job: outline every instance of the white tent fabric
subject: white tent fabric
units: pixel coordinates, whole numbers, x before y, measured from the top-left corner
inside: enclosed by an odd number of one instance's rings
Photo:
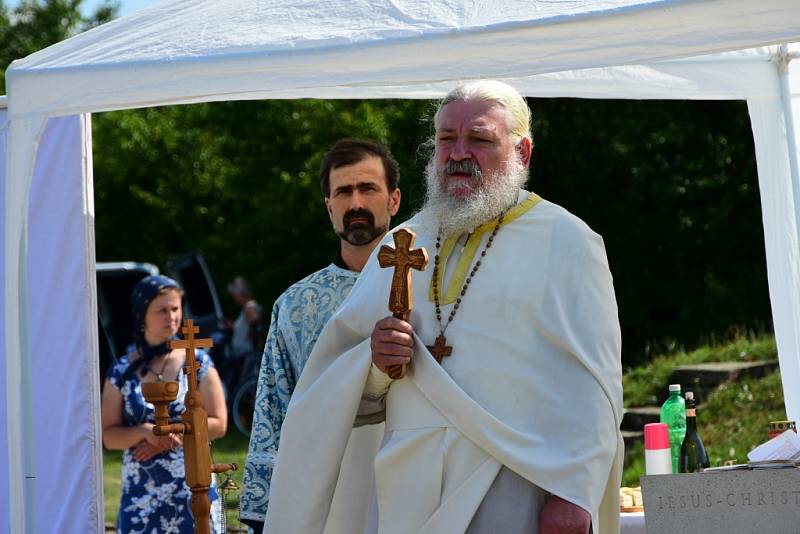
[[[35,479],[27,485],[4,483],[0,489],[0,534],[18,532],[8,521],[12,504],[26,488],[31,494],[23,497],[37,500],[39,515],[32,518],[33,531],[102,532],[102,468],[100,443],[96,307],[86,297],[92,294],[88,286],[94,283],[93,218],[91,183],[84,180],[85,173],[90,171],[90,156],[84,148],[90,140],[88,122],[81,115],[48,120],[38,151],[30,196],[30,219],[27,275],[23,277],[30,289],[28,314],[30,364],[20,379],[27,393],[22,402],[7,395],[6,409],[0,413],[0,435],[6,436],[7,419],[21,419],[26,431],[38,437],[22,450],[20,460],[28,473],[35,472]],[[7,474],[15,470],[3,460],[0,470],[0,480],[11,482]],[[0,354],[1,374],[5,375],[7,352]],[[3,109],[0,132],[5,124],[5,113]],[[0,162],[5,163],[4,153],[0,152]],[[0,150],[6,147],[0,138]],[[6,442],[1,449],[7,454]]]
[[[81,121],[81,181],[72,185],[49,175],[38,198],[33,164],[49,117],[146,106],[237,99],[276,98],[439,97],[459,79],[490,77],[507,79],[527,95],[620,98],[747,99],[753,122],[764,215],[771,300],[789,418],[800,418],[800,282],[798,219],[800,200],[796,142],[797,106],[800,95],[800,72],[776,47],[752,48],[800,40],[800,17],[795,0],[516,0],[502,3],[474,0],[293,1],[277,0],[170,0],[62,42],[14,63],[7,73],[9,133],[5,209],[5,328],[10,531],[30,533],[49,516],[64,518],[85,513],[88,505],[72,491],[79,478],[66,467],[70,458],[91,468],[95,482],[83,489],[100,503],[99,458],[87,458],[84,451],[99,450],[98,377],[82,363],[96,361],[91,155],[87,118]],[[60,436],[82,436],[82,442],[66,440],[64,453],[48,458],[37,453],[52,436],[50,427],[22,423],[26,414],[40,417],[45,413],[30,388],[52,387],[43,373],[58,355],[43,350],[54,345],[68,348],[84,375],[65,374],[59,412],[46,412],[54,420],[70,421],[72,428],[59,427]],[[62,203],[56,213],[73,224],[53,223],[49,237],[35,229],[37,222],[54,216],[41,207],[56,199]],[[81,527],[58,528],[60,532],[99,532],[99,523],[90,513]],[[71,323],[76,328],[33,330],[32,325]],[[54,473],[53,488],[42,489],[44,472]]]
[[[5,184],[5,169],[7,130],[7,118],[5,97],[0,97],[0,185]],[[9,483],[0,484],[0,518],[10,518]],[[1,460],[8,457],[8,440],[0,440],[0,481],[10,481],[7,462]],[[0,348],[0,398],[6,398],[6,352]],[[6,410],[0,410],[0,436],[8,436],[7,419]],[[4,346],[5,335],[4,306],[0,311],[0,347]],[[9,534],[10,523],[4,520],[0,525],[0,534]],[[4,279],[4,262],[0,261],[0,278]],[[0,200],[4,205],[5,187],[0,190]],[[0,235],[3,235],[2,230],[4,220],[0,225]]]
[[[97,28],[16,62],[8,73],[12,115],[64,114],[175,103],[252,98],[296,98],[296,90],[319,97],[342,97],[342,88],[417,85],[477,76],[505,78],[599,66],[634,64],[796,40],[799,24],[796,0],[650,0],[553,0],[492,2],[477,0],[400,1],[278,0],[198,0],[191,3],[171,0]],[[13,88],[26,99],[14,99]]]

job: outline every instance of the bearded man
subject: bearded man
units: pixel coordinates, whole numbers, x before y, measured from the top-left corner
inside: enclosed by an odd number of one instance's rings
[[[408,322],[383,315],[393,273],[370,260],[349,298],[328,324],[297,387],[283,431],[285,448],[280,449],[267,525],[277,532],[467,533],[616,534],[619,530],[618,490],[623,447],[619,427],[622,411],[620,336],[615,297],[602,239],[568,211],[523,189],[531,156],[530,112],[524,99],[513,88],[500,82],[476,81],[459,87],[444,97],[435,116],[435,152],[427,173],[428,198],[422,210],[403,226],[417,233],[417,246],[425,247],[433,258],[432,267],[414,275],[414,309]],[[342,478],[352,473],[349,451],[357,440],[351,426],[385,419],[385,434],[373,462],[374,479],[362,470],[360,484],[372,488],[371,504],[352,498],[347,508],[365,527],[357,530],[341,523],[342,513],[329,514],[331,500],[339,497]],[[387,375],[388,366],[409,364],[404,378],[393,380]]]
[[[388,230],[391,218],[399,209],[401,193],[398,187],[399,167],[387,146],[369,140],[344,139],[335,143],[323,158],[320,173],[320,183],[326,208],[334,230],[339,237],[339,247],[332,263],[289,287],[275,302],[261,363],[249,448],[245,469],[239,518],[258,532],[262,531],[269,499],[271,475],[280,442],[280,431],[293,390],[315,343],[330,316],[347,296],[372,251]]]

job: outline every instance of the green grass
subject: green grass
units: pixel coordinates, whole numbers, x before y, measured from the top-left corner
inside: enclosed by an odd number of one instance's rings
[[[753,337],[741,337],[727,344],[706,345],[689,352],[681,351],[655,357],[646,365],[627,370],[623,373],[624,407],[642,406],[656,404],[660,393],[667,389],[669,376],[676,368],[682,365],[713,362],[732,361],[760,361],[777,359],[777,350],[773,336],[762,335]]]
[[[212,443],[212,462],[217,463],[235,463],[239,466],[238,470],[232,473],[232,478],[240,488],[242,487],[243,469],[247,453],[248,439],[241,434],[231,424],[225,437]],[[121,451],[103,450],[104,478],[104,508],[106,524],[116,524],[121,488],[120,478],[121,474]],[[229,526],[241,526],[238,521],[238,502],[241,491],[228,496],[226,500],[227,520]],[[225,474],[217,475],[217,479],[220,484],[226,478]]]
[[[710,394],[698,408],[698,430],[707,448],[711,465],[718,466],[729,460],[739,463],[747,462],[746,455],[752,448],[768,439],[768,421],[786,419],[780,372],[776,371],[760,379],[746,379],[722,386]],[[722,361],[756,361],[777,359],[774,339],[770,335],[756,338],[739,339],[725,345],[705,346],[689,353],[681,352],[657,357],[648,364],[625,373],[623,382],[626,407],[655,403],[657,393],[662,389],[666,389],[668,377],[675,368],[683,364]],[[644,445],[640,442],[626,449],[622,486],[639,486],[639,477],[644,473]]]
[[[105,524],[111,523],[116,524],[118,513],[121,489],[121,465],[122,451],[104,449],[103,450],[103,469],[104,491],[104,504]]]

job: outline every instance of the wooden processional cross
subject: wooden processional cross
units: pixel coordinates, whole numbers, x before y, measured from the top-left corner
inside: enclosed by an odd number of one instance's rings
[[[389,309],[395,318],[408,321],[413,305],[411,269],[424,270],[428,262],[428,255],[424,248],[412,249],[416,237],[415,233],[406,229],[400,229],[393,233],[395,248],[383,244],[378,253],[378,260],[381,267],[394,267],[389,302]],[[394,379],[402,378],[405,374],[405,366],[396,365],[388,368],[388,375]]]
[[[154,404],[156,412],[156,424],[153,429],[153,433],[160,436],[175,433],[184,434],[184,459],[186,482],[192,491],[191,510],[195,520],[195,533],[200,534],[210,534],[210,502],[208,495],[212,473],[221,473],[238,469],[237,464],[211,464],[210,443],[208,436],[208,417],[198,385],[197,371],[200,369],[195,356],[195,348],[210,348],[214,345],[211,339],[197,339],[193,336],[200,332],[191,319],[186,319],[182,329],[185,339],[170,341],[170,349],[186,349],[186,365],[184,370],[188,378],[188,390],[184,399],[186,409],[182,416],[182,423],[169,423],[168,404],[176,399],[179,389],[178,382],[150,382],[141,384],[142,391],[147,401]]]

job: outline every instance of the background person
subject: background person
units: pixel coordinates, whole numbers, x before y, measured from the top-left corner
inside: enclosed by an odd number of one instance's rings
[[[257,345],[261,328],[262,314],[262,307],[255,299],[249,283],[244,277],[238,276],[227,286],[228,291],[232,298],[241,308],[239,314],[232,324],[232,332],[231,345],[233,357],[238,358],[246,356],[259,349]]]
[[[186,358],[185,349],[169,350],[168,341],[176,338],[182,324],[182,290],[176,281],[164,276],[157,275],[144,278],[135,286],[131,299],[136,350],[118,360],[109,371],[102,397],[102,416],[103,442],[108,449],[122,449],[122,487],[117,529],[119,533],[156,532],[194,533],[195,527],[190,505],[191,492],[185,481],[183,440],[181,435],[155,436],[152,431],[155,421],[154,407],[145,401],[141,388],[142,383],[160,381],[178,381],[180,385],[178,398],[169,405],[170,421],[178,421],[185,409],[184,398],[188,390],[188,378],[182,371]],[[198,379],[208,417],[208,434],[210,439],[222,437],[226,432],[227,414],[221,382],[208,353],[197,349],[196,357],[199,364]],[[215,532],[220,532],[219,498],[213,485],[208,494],[212,504],[211,518]]]
[[[230,338],[227,356],[220,366],[220,373],[231,396],[238,385],[258,373],[259,358],[263,348],[262,334],[263,330],[263,313],[261,305],[256,301],[249,282],[243,276],[237,276],[227,287],[228,292],[240,308],[240,312],[234,321],[228,323]]]
[[[245,467],[240,519],[258,533],[262,531],[268,504],[272,471],[280,440],[280,429],[295,385],[319,335],[331,315],[346,297],[374,248],[388,230],[391,218],[399,210],[401,193],[398,187],[399,167],[387,147],[370,140],[344,139],[335,143],[324,157],[320,172],[320,183],[325,203],[334,231],[340,237],[339,248],[332,263],[291,286],[275,302],[261,365],[249,450]]]

